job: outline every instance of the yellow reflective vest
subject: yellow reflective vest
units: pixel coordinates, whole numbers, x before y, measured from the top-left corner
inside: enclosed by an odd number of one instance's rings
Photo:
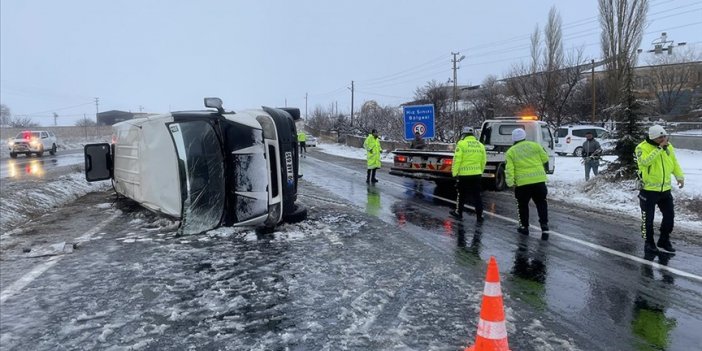
[[[509,187],[515,186],[521,186],[543,182],[547,181],[545,165],[549,160],[546,150],[539,144],[535,142],[525,140],[516,143],[508,149],[505,156],[506,160],[506,166],[505,170],[506,182]]]
[[[373,169],[380,168],[381,164],[380,157],[381,147],[379,139],[371,134],[369,134],[364,143],[363,146],[367,153],[367,163],[368,169]]]
[[[655,143],[645,140],[636,147],[635,152],[639,172],[644,190],[662,192],[671,190],[671,174],[673,174],[677,180],[684,180],[684,175],[676,157],[673,145],[669,144],[666,149],[662,149]]]
[[[306,142],[306,134],[303,132],[299,132],[297,135],[297,141],[300,142]]]
[[[452,164],[452,176],[482,175],[486,164],[486,153],[484,145],[477,140],[474,135],[468,135],[457,142]]]

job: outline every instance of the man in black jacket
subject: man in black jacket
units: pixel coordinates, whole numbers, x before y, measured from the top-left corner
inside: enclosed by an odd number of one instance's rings
[[[591,168],[595,176],[599,175],[598,174],[598,170],[600,157],[602,153],[602,150],[599,142],[594,139],[593,133],[588,131],[586,134],[586,140],[582,146],[582,153],[583,161],[585,168],[585,178],[588,182],[590,174]]]

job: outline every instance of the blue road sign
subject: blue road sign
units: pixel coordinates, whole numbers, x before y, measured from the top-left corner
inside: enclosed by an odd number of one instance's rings
[[[415,132],[419,132],[423,138],[434,138],[435,132],[434,105],[415,105],[413,106],[404,106],[403,111],[405,130],[405,139],[408,140],[414,139]]]

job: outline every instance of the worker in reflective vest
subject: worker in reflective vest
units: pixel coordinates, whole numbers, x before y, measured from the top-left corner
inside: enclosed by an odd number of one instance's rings
[[[376,170],[381,167],[381,163],[380,158],[381,147],[379,139],[377,130],[373,129],[366,139],[363,146],[366,151],[367,155],[367,174],[366,183],[374,183],[378,182],[376,175]]]
[[[299,144],[300,148],[300,153],[302,156],[302,153],[306,154],[306,135],[303,131],[299,131],[297,135],[297,140]],[[304,154],[303,157],[305,157]]]
[[[484,171],[487,159],[484,145],[475,138],[473,128],[469,127],[463,127],[461,138],[457,143],[454,154],[452,165],[452,175],[456,181],[457,195],[456,208],[449,213],[454,217],[462,220],[462,213],[464,206],[470,198],[474,201],[477,223],[483,223],[483,204],[481,196],[481,191],[482,175]]]
[[[517,200],[519,220],[518,232],[525,235],[529,235],[529,203],[532,199],[536,206],[541,227],[543,240],[548,240],[548,221],[546,175],[549,160],[548,154],[541,144],[526,140],[526,133],[524,129],[518,128],[512,131],[513,146],[508,149],[505,156],[506,160],[505,174],[506,182],[509,187],[515,186],[515,196]]]
[[[661,251],[671,254],[675,252],[669,237],[673,229],[674,221],[674,206],[671,191],[671,173],[676,177],[679,188],[684,187],[684,175],[675,155],[675,148],[669,143],[667,133],[662,126],[656,125],[649,128],[648,138],[639,144],[635,150],[639,175],[642,185],[639,196],[642,218],[641,231],[645,241],[644,252],[656,252]],[[653,223],[656,205],[661,211],[663,216],[660,228],[660,236],[656,245],[653,236]]]

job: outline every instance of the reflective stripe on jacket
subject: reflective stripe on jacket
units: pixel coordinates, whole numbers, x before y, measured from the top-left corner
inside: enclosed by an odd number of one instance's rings
[[[514,185],[519,186],[543,182],[547,181],[545,165],[549,160],[546,150],[539,143],[524,140],[516,143],[508,149],[505,156],[506,160],[506,166],[505,170],[506,182],[509,187]]]
[[[373,169],[380,168],[381,164],[380,157],[381,147],[379,139],[371,134],[365,139],[363,146],[367,153],[367,163],[368,169]]]
[[[673,174],[677,180],[684,180],[684,175],[680,166],[676,158],[674,148],[672,144],[668,144],[667,149],[663,149],[653,142],[646,139],[636,147],[635,152],[638,167],[644,190],[662,192],[671,190],[671,174]]]
[[[300,142],[306,142],[306,134],[303,132],[299,132],[297,135],[297,141]]]
[[[459,176],[475,175],[482,174],[484,171],[486,163],[486,153],[484,145],[477,140],[474,135],[469,135],[458,141],[453,158],[452,169],[452,174],[454,177]]]

